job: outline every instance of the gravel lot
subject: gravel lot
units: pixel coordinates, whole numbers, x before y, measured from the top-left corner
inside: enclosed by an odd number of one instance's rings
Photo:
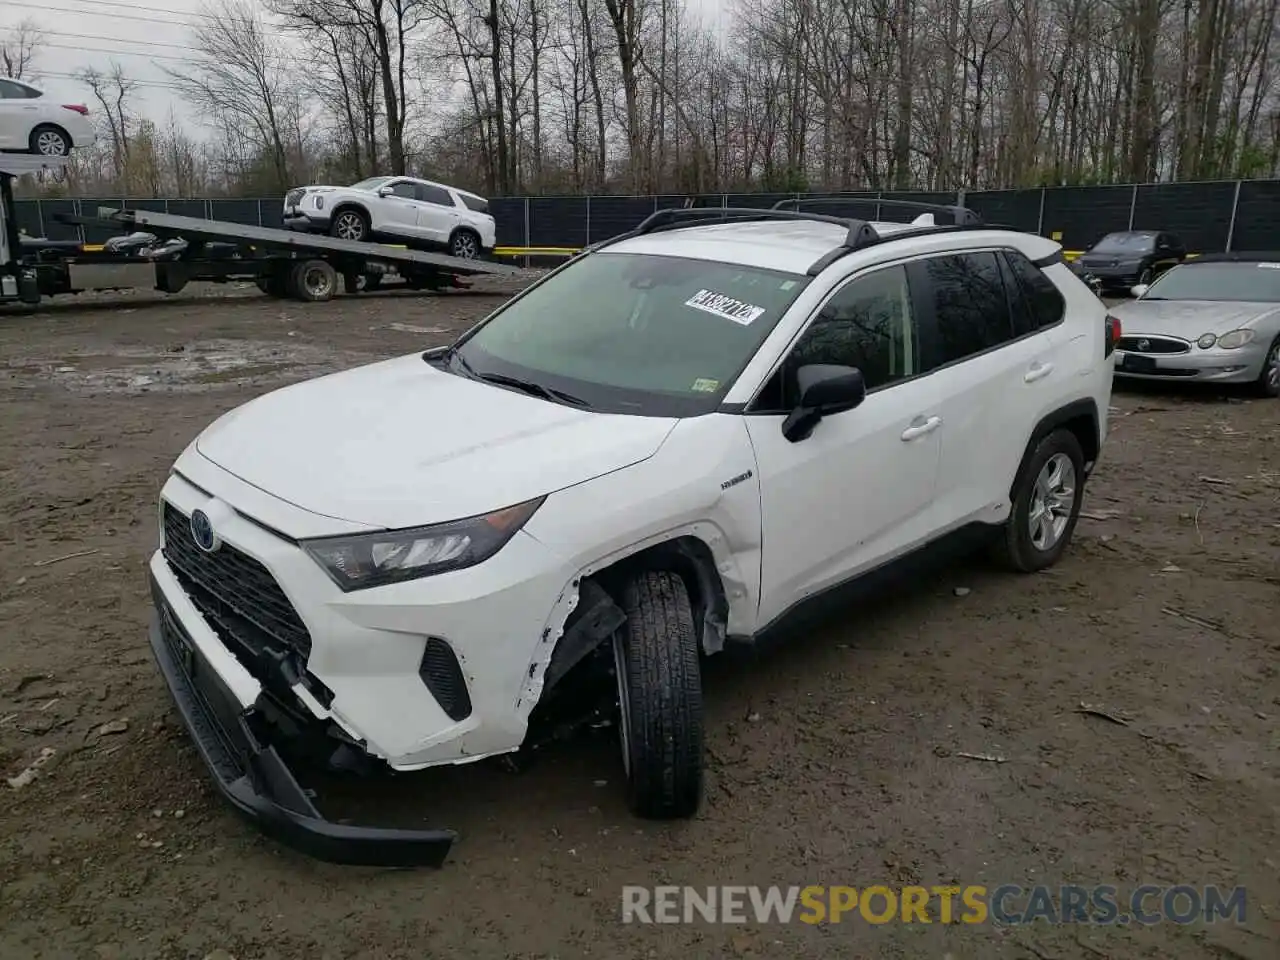
[[[1113,434],[1091,486],[1073,549],[1055,570],[1021,579],[969,562],[855,610],[784,647],[715,664],[708,671],[710,775],[707,803],[696,821],[664,826],[631,820],[620,797],[617,749],[604,737],[565,744],[519,775],[490,764],[405,778],[342,797],[363,817],[454,826],[462,837],[442,872],[352,870],[312,862],[264,840],[222,806],[177,721],[145,640],[145,563],[156,541],[155,502],[165,472],[182,447],[218,413],[284,383],[442,342],[500,303],[500,293],[382,294],[307,307],[237,288],[155,301],[150,295],[76,301],[30,314],[0,313],[0,770],[12,778],[48,749],[54,753],[25,787],[0,786],[0,957],[282,958],[570,957],[1077,958],[1276,958],[1280,936],[1280,404],[1212,393],[1116,392]],[[871,925],[624,926],[618,919],[622,884],[1000,884],[1245,884],[1247,923],[1150,927]],[[1087,702],[1124,722],[1080,711]]]

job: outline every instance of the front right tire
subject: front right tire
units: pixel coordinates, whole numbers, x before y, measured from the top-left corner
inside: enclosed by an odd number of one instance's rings
[[[613,639],[620,712],[620,731],[628,804],[634,814],[647,819],[691,818],[700,806],[703,777],[703,715],[698,638],[688,590],[681,576],[671,571],[651,570],[638,573],[623,587],[621,605],[627,618]]]

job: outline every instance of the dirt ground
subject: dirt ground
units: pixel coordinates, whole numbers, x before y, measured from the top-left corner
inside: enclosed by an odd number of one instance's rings
[[[304,307],[237,288],[210,297],[123,297],[111,308],[80,300],[30,314],[0,313],[0,770],[9,779],[52,750],[35,778],[18,789],[0,782],[0,957],[92,958],[558,958],[761,957],[1093,960],[1275,959],[1280,925],[1280,403],[1173,391],[1116,392],[1112,437],[1090,488],[1075,543],[1059,567],[1036,577],[1011,577],[972,562],[949,568],[784,647],[708,665],[709,791],[699,818],[658,826],[630,819],[620,794],[618,750],[605,736],[563,744],[519,775],[490,764],[416,776],[360,792],[363,816],[455,827],[461,838],[443,871],[347,869],[310,861],[263,839],[219,802],[174,713],[145,641],[146,561],[156,542],[156,496],[182,446],[219,413],[281,383],[438,344],[501,302],[494,294],[383,294]],[[1062,884],[1247,886],[1247,922],[1146,927],[903,925],[622,925],[623,884]],[[1079,710],[1085,702],[1122,722]]]

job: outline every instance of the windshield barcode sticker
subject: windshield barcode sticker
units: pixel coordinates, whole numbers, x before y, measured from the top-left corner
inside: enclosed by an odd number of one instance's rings
[[[686,306],[725,318],[744,326],[748,325],[764,313],[764,308],[743,302],[713,291],[702,289],[685,302]]]

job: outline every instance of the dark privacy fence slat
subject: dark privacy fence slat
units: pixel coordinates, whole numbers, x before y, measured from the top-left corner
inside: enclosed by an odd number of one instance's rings
[[[850,191],[838,197],[898,199],[970,206],[989,222],[1058,238],[1068,250],[1083,250],[1109,231],[1132,229],[1167,230],[1180,235],[1192,252],[1280,249],[1280,179],[1104,186],[1089,186],[951,193]],[[702,208],[767,207],[797,194],[770,193],[744,194],[725,194],[641,196],[574,196],[497,198],[490,201],[500,247],[581,247],[632,229],[656,210],[690,204]],[[100,243],[111,233],[94,227],[79,231],[54,220],[58,212],[95,216],[98,206],[123,206],[267,227],[281,226],[282,197],[234,199],[61,199],[16,201],[19,227],[32,236]],[[875,218],[878,210],[869,202],[835,202],[814,209],[838,215]],[[908,221],[915,212],[882,207],[877,214],[881,220]]]

